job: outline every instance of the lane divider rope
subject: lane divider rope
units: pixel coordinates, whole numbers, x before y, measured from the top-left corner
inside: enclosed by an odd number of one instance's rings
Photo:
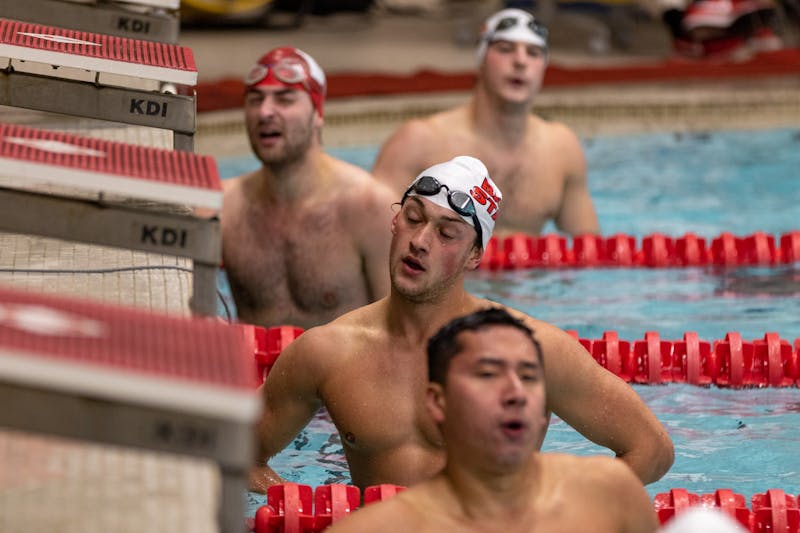
[[[536,268],[593,267],[644,267],[655,268],[715,265],[727,267],[755,265],[764,266],[790,264],[800,261],[800,229],[782,234],[778,237],[764,232],[756,232],[750,235],[737,236],[729,232],[724,232],[709,241],[691,232],[677,238],[658,233],[644,236],[639,243],[635,237],[624,234],[615,234],[610,236],[582,235],[573,237],[570,246],[566,237],[555,234],[549,234],[538,237],[519,233],[502,238],[492,237],[488,243],[479,268],[485,270],[514,270]]]

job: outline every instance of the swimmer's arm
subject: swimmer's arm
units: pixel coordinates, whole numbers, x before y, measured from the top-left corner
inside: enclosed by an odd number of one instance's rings
[[[565,126],[556,125],[563,128],[558,134],[558,151],[565,166],[565,178],[563,195],[560,209],[555,218],[556,226],[561,230],[573,236],[584,234],[598,234],[600,230],[597,216],[588,186],[587,167],[585,156],[578,139],[574,133]]]
[[[429,127],[422,120],[410,120],[401,125],[382,145],[372,169],[372,173],[377,180],[385,183],[394,190],[395,194],[402,195],[418,173],[428,166],[427,151],[432,141]],[[395,201],[400,201],[399,195]]]
[[[270,458],[284,449],[306,425],[323,404],[317,393],[321,381],[314,360],[318,355],[315,348],[317,335],[312,329],[304,333],[285,348],[272,368],[262,388],[262,415],[256,427],[257,441],[257,465],[251,470],[249,478],[250,490],[265,493],[268,486],[285,481],[266,464]]]
[[[549,409],[588,439],[615,452],[618,458],[622,459],[645,484],[657,481],[668,471],[674,461],[674,451],[672,442],[666,430],[633,389],[625,382],[599,365],[577,341],[563,331],[542,323],[537,323],[532,326],[537,333],[542,332],[548,404]]]

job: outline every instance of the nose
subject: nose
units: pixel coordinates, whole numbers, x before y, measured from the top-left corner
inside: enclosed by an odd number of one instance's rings
[[[524,66],[526,63],[528,58],[528,54],[526,46],[522,43],[516,43],[514,50],[513,56],[514,64],[518,66]]]
[[[259,106],[259,114],[262,118],[265,117],[269,117],[275,114],[275,110],[276,108],[274,100],[271,96],[265,96],[261,102]]]
[[[411,248],[415,251],[428,251],[430,248],[431,239],[434,238],[433,233],[435,229],[432,224],[428,223],[420,224],[416,230],[412,235],[410,242]]]
[[[521,407],[527,404],[527,391],[521,379],[517,374],[512,372],[508,376],[503,393],[502,399],[505,406],[516,406]]]

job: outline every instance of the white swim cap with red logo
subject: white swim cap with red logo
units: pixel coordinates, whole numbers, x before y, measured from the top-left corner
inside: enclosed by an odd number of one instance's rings
[[[260,86],[283,86],[305,91],[309,94],[313,104],[320,116],[323,116],[323,107],[326,91],[326,78],[323,70],[311,56],[301,50],[291,47],[280,47],[269,51],[250,69],[244,81],[247,90]]]
[[[435,195],[421,196],[411,189],[407,192],[409,196],[419,196],[428,200],[441,207],[453,210],[448,200],[448,191],[460,191],[466,193],[472,198],[475,208],[478,221],[481,227],[482,245],[485,250],[491,237],[502,199],[502,194],[499,188],[492,180],[483,162],[476,158],[469,156],[458,156],[449,161],[433,165],[422,172],[413,180],[412,185],[426,176],[434,177],[443,186]],[[473,226],[472,217],[459,214],[464,221]]]

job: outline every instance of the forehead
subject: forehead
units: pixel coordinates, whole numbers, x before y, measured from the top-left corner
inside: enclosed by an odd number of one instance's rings
[[[248,88],[246,94],[258,94],[262,95],[289,94],[302,93],[307,94],[305,90],[298,88],[285,85],[273,84],[275,85],[260,85]]]
[[[517,41],[499,38],[489,42],[488,46],[489,50],[496,49],[506,49],[520,47],[526,48],[527,50],[543,52],[545,48],[539,45],[523,41]]]
[[[454,364],[460,360],[461,364],[470,365],[485,357],[501,360],[513,365],[521,363],[532,363],[540,367],[540,355],[530,338],[526,333],[514,327],[506,325],[489,325],[475,331],[466,331],[459,333],[458,340],[460,348],[459,353],[453,360]]]

